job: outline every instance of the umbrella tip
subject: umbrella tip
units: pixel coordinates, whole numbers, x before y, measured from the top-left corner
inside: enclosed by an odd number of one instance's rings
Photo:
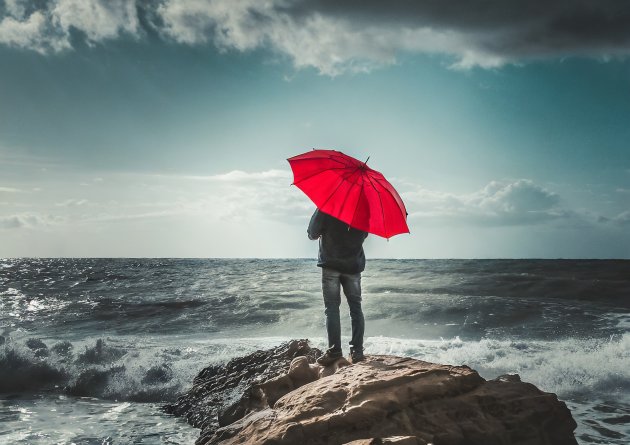
[[[368,160],[369,162],[370,156],[368,156],[368,157],[364,163],[364,165],[367,164]]]

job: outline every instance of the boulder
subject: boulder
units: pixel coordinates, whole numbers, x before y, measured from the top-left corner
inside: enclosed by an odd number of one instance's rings
[[[325,369],[313,362],[314,354],[302,340],[298,349],[291,347],[294,357],[284,368],[285,372],[249,385],[242,397],[215,412],[224,420],[206,421],[196,445],[272,444],[277,445],[373,445],[381,444],[424,445],[577,445],[573,432],[577,426],[565,404],[553,394],[541,391],[531,384],[522,382],[517,375],[503,376],[487,381],[469,367],[437,364],[409,358],[381,355],[367,356],[365,361],[351,364],[343,358]],[[216,394],[206,396],[206,400],[221,398]]]
[[[192,388],[178,398],[176,402],[167,404],[162,407],[163,411],[186,419],[189,424],[202,430],[201,437],[210,436],[221,426],[225,426],[234,422],[250,412],[264,407],[259,399],[258,385],[286,375],[292,360],[297,357],[303,357],[308,364],[313,364],[322,351],[310,347],[307,340],[292,340],[267,350],[259,350],[246,356],[233,359],[225,364],[212,365],[205,368],[194,378]],[[301,375],[295,379],[300,385],[306,383],[307,377]],[[280,389],[276,387],[277,395],[270,397],[272,401],[280,397]],[[287,392],[297,386],[292,384],[285,388]],[[268,386],[274,386],[270,382]]]

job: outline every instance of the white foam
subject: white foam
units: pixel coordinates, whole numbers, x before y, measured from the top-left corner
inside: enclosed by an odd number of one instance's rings
[[[523,380],[534,384],[540,388],[564,396],[592,391],[598,394],[607,393],[630,399],[622,382],[630,382],[630,333],[605,339],[563,339],[555,341],[529,340],[507,340],[485,339],[477,341],[463,340],[459,337],[437,340],[405,339],[380,336],[365,338],[365,349],[367,354],[383,354],[407,356],[433,362],[457,365],[467,365],[479,371],[482,376],[488,379],[507,373],[518,373]],[[203,366],[210,363],[221,362],[262,349],[273,347],[290,338],[270,335],[270,337],[258,337],[199,339],[189,343],[196,351],[190,358]],[[325,337],[311,337],[310,344],[323,350],[327,347]],[[345,335],[341,340],[346,345],[351,339]]]
[[[463,340],[459,337],[437,340],[407,339],[380,336],[365,338],[366,354],[388,354],[414,357],[427,361],[457,365],[467,365],[479,371],[482,376],[489,379],[505,373],[519,373],[523,380],[534,384],[545,391],[557,393],[561,399],[580,400],[576,395],[586,395],[586,401],[606,398],[630,405],[630,396],[626,385],[630,380],[630,333],[606,339],[562,339],[557,341],[484,339],[477,341]],[[169,336],[125,337],[105,337],[107,346],[128,352],[113,363],[94,364],[88,365],[98,369],[124,365],[124,372],[113,376],[103,394],[132,395],[149,388],[142,380],[151,367],[167,365],[172,371],[172,380],[151,387],[166,394],[169,387],[177,386],[180,393],[192,385],[193,377],[206,366],[248,354],[260,349],[272,348],[290,338],[282,336],[205,338],[201,337]],[[119,420],[137,407],[123,400],[103,411],[104,419],[111,421]],[[52,365],[61,365],[74,374],[82,371],[52,354],[45,361]],[[85,351],[84,347],[93,348],[96,338],[74,342],[74,357]],[[311,346],[325,349],[327,341],[324,337],[311,337]],[[23,355],[31,356],[32,352],[20,345],[19,349]],[[18,347],[14,340],[10,339],[10,347]],[[581,422],[582,428],[588,430],[588,423]],[[342,340],[345,344],[351,339],[345,335]],[[52,339],[46,339],[49,345],[53,344]],[[25,411],[20,416],[31,415]],[[33,358],[33,364],[40,360]]]
[[[413,340],[382,337],[371,337],[366,340],[366,352],[373,353],[406,355],[434,362],[458,365],[465,364],[477,370],[486,378],[492,378],[505,373],[518,373],[524,381],[531,382],[544,390],[564,395],[568,395],[575,392],[603,391],[613,394],[624,394],[623,382],[630,382],[630,334],[626,333],[621,336],[614,336],[606,340],[598,339],[566,339],[555,341],[525,340],[505,340],[483,339],[479,341],[463,341],[458,337],[442,340]]]
[[[630,331],[630,314],[613,314],[615,315],[610,315],[615,318],[616,323],[616,327],[623,330]]]
[[[112,444],[131,443],[192,444],[199,435],[199,430],[187,425],[183,419],[174,417],[161,412],[158,405],[151,403],[134,404],[126,402],[122,403],[83,397],[77,398],[46,394],[31,398],[27,396],[0,407],[0,413],[17,417],[16,421],[11,421],[0,434],[0,444],[39,445],[85,443]]]

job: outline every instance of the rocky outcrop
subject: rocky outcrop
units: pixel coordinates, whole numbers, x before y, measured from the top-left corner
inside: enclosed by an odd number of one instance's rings
[[[205,368],[194,378],[192,388],[173,403],[162,406],[165,412],[186,418],[187,422],[193,426],[202,429],[200,440],[204,437],[210,436],[221,426],[225,426],[244,416],[261,403],[255,402],[258,393],[257,386],[287,374],[292,360],[297,357],[303,357],[309,363],[315,363],[315,358],[321,354],[320,350],[310,347],[307,340],[293,340],[268,350],[260,350],[246,356],[233,359],[226,364],[214,365]],[[288,392],[295,387],[289,385],[284,389]]]
[[[216,420],[205,420],[197,445],[265,444],[282,445],[366,445],[370,444],[427,445],[576,445],[573,430],[577,427],[566,405],[553,394],[542,392],[533,385],[522,382],[516,374],[486,381],[475,371],[465,366],[439,365],[409,358],[389,356],[368,356],[365,361],[352,365],[342,358],[330,367],[323,368],[313,363],[314,354],[305,341],[293,341],[271,351],[277,362],[284,363],[292,356],[283,373],[273,373],[267,365],[268,377],[249,384],[240,397],[222,397],[219,381],[210,386],[217,391],[203,394],[201,374],[196,378],[197,386],[177,402],[178,406],[188,406],[186,400],[197,400],[197,406],[222,400],[230,402],[204,409]],[[214,376],[229,376],[226,369],[212,371]]]

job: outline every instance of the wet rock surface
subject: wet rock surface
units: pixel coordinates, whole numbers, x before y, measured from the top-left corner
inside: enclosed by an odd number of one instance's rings
[[[289,342],[267,351],[259,351],[249,356],[233,360],[226,365],[206,368],[198,376],[192,389],[175,403],[166,407],[167,412],[185,416],[191,424],[202,429],[197,445],[269,444],[278,445],[350,445],[387,444],[414,445],[575,445],[574,431],[576,424],[565,404],[553,394],[542,392],[533,385],[522,382],[517,375],[506,375],[487,381],[469,367],[436,364],[408,358],[389,356],[369,356],[363,361],[352,365],[342,358],[327,368],[313,363],[320,352],[310,348],[305,340]]]
[[[304,357],[307,363],[313,364],[322,351],[310,347],[307,340],[293,340],[267,350],[260,350],[246,356],[233,359],[226,364],[207,366],[193,379],[193,387],[174,402],[163,406],[165,412],[186,418],[187,422],[193,426],[202,429],[200,439],[211,436],[219,428],[240,419],[253,409],[259,409],[264,402],[258,400],[260,394],[257,388],[262,384],[286,375],[292,361],[295,357]],[[294,388],[286,386],[286,392]]]

